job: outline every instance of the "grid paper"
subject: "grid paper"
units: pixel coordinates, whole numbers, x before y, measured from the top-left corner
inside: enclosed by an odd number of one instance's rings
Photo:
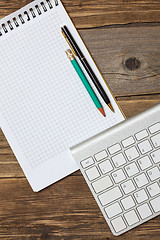
[[[118,115],[111,113],[106,106],[107,116],[105,119],[96,108],[69,60],[64,52],[69,48],[61,33],[62,20],[55,10],[45,13],[45,16],[40,16],[8,35],[4,36],[0,42],[1,54],[0,63],[1,69],[0,92],[0,112],[7,123],[20,148],[32,169],[33,169],[47,161],[53,159],[61,153],[72,146],[102,131],[118,122]],[[100,102],[103,102],[99,95]]]

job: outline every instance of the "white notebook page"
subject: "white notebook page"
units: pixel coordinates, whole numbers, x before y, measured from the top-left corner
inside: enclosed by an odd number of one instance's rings
[[[34,191],[38,191],[78,169],[78,168],[71,155],[69,148],[86,139],[100,132],[124,119],[120,111],[109,92],[108,93],[116,110],[114,115],[104,103],[99,95],[97,94],[104,107],[107,116],[105,119],[96,108],[78,76],[65,54],[68,46],[61,33],[61,28],[66,21],[71,30],[73,27],[61,4],[60,5],[35,18],[1,37],[0,42],[1,55],[0,62],[1,69],[0,88],[0,124],[28,180]],[[35,2],[29,5],[35,5]]]

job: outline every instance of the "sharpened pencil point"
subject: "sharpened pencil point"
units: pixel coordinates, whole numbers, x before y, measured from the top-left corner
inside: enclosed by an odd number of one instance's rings
[[[112,105],[111,104],[110,102],[108,105],[108,106],[112,112],[115,112]]]
[[[98,109],[104,117],[106,117],[103,107],[99,108]]]

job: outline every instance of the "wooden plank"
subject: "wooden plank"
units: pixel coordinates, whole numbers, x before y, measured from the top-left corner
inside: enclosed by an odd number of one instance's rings
[[[0,178],[20,178],[25,177],[23,172],[20,167],[10,147],[9,146],[7,141],[5,137],[2,132],[1,130],[0,132]],[[125,97],[121,99],[118,99],[118,103],[123,110],[124,114],[125,112],[126,117],[130,117],[160,102],[160,95],[156,95],[153,97],[154,96],[146,97],[140,97],[135,99],[135,97],[131,97],[127,98]]]
[[[111,1],[113,0],[84,0],[86,1],[78,0],[62,0],[63,3],[70,15],[77,28],[87,28],[103,26],[114,24],[122,24],[148,22],[160,22],[160,1],[158,0],[151,1],[147,0],[142,0],[138,1],[134,0],[127,1],[119,0]],[[6,0],[0,0],[0,18],[1,18],[15,11],[32,1],[30,0],[14,0],[10,1]]]
[[[152,1],[151,5],[149,0],[142,0],[138,1],[134,0],[127,1],[119,0],[114,1],[112,0],[87,0],[83,1],[79,0],[78,1],[72,0],[73,1],[67,0],[63,0],[64,5],[70,14],[77,28],[83,28],[100,27],[108,25],[119,24],[137,23],[142,22],[159,22],[160,16],[160,2],[157,0]]]
[[[23,7],[32,1],[30,0],[14,0],[10,1],[6,0],[0,0],[0,18],[2,18],[10,14],[19,9]]]
[[[113,236],[108,227],[82,176],[81,175],[77,176],[72,175],[45,189],[38,193],[34,193],[28,186],[27,180],[23,179],[0,179],[0,201],[1,205],[0,224],[0,236],[2,240],[9,239],[24,240],[28,239],[43,240],[51,239],[58,240],[85,240],[83,239],[92,240],[104,240],[109,239],[116,240],[117,238]],[[123,235],[118,238],[119,240],[126,240],[130,239],[147,240],[149,235],[155,240],[159,240],[160,233],[159,224],[160,217],[158,217],[142,225]]]
[[[123,97],[117,98],[119,104],[124,113],[127,118],[131,117],[159,103],[160,101],[160,94],[156,94],[158,95],[141,96],[131,97]]]
[[[160,29],[159,25],[154,27],[145,27],[123,28],[105,28],[99,29],[81,30],[80,33],[82,37],[94,59],[100,69],[103,76],[115,96],[139,95],[155,93],[160,93],[160,69],[159,65],[160,59]],[[126,61],[129,61],[127,66]]]

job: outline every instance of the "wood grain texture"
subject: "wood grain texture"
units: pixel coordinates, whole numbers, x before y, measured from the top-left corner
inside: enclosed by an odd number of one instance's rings
[[[160,22],[160,0],[153,1],[95,0],[62,0],[74,22],[79,29],[82,37],[99,67],[104,77],[115,96],[118,102],[126,116],[130,117],[152,106],[160,101],[160,25],[154,22]],[[160,216],[136,228],[117,238],[112,235],[79,170],[66,178],[38,193],[34,193],[30,187],[17,161],[1,130],[0,132],[0,239],[7,240],[112,240],[116,239],[123,240],[145,240],[149,239],[160,240]],[[3,17],[30,2],[30,0],[0,0],[0,17]],[[136,59],[140,62],[140,66],[136,70],[132,71],[127,68],[125,63],[127,59]],[[119,24],[136,23],[144,23],[142,22],[151,23],[156,26],[151,26],[151,24],[125,25]],[[133,61],[129,63],[129,68],[133,68]],[[106,27],[111,24],[115,24],[120,26],[112,26]]]
[[[153,23],[156,22],[160,22],[160,0],[151,0],[153,1],[145,0],[97,0],[62,0],[63,3],[70,15],[77,28],[83,28],[100,27],[108,25],[117,24],[140,23],[145,22],[145,23],[149,22]],[[31,0],[0,0],[0,18],[1,18],[17,10],[22,7],[31,2]]]
[[[102,74],[112,91],[115,96],[139,95],[146,94],[156,93],[160,93],[160,29],[160,25],[155,27],[149,27],[117,28],[107,28],[84,30],[80,30],[80,34],[91,52],[93,57],[100,69]],[[126,66],[125,61],[130,58],[137,58],[140,62],[140,67],[134,71],[130,71]]]
[[[26,179],[10,179],[8,180],[0,179],[1,212],[0,217],[0,233],[1,239],[7,240],[10,239],[18,240],[22,239],[37,240],[41,239],[46,240],[52,239],[55,240],[96,240],[113,240],[117,238],[112,235],[106,223],[83,178],[78,172],[69,177],[64,179],[44,190],[38,193],[33,193],[31,189],[28,186]],[[159,217],[158,217],[138,227],[118,238],[125,240],[131,239],[146,240],[151,237],[155,240],[159,240]]]

